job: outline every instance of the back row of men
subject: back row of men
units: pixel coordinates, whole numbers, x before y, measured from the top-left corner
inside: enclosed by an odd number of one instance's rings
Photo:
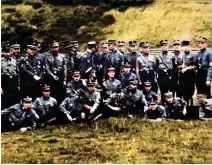
[[[129,52],[124,54],[123,50],[124,44],[123,40],[118,42],[118,49],[116,46],[116,40],[110,40],[102,45],[102,51],[101,55],[95,42],[88,42],[87,49],[84,53],[78,53],[78,43],[72,40],[66,47],[68,53],[64,55],[59,52],[59,43],[55,41],[50,44],[49,51],[42,54],[38,53],[38,46],[34,43],[29,43],[26,50],[27,54],[23,56],[20,55],[20,45],[16,44],[3,48],[4,56],[1,60],[2,96],[2,108],[6,108],[26,96],[30,96],[34,99],[39,96],[43,85],[47,84],[51,86],[51,95],[56,98],[59,103],[66,97],[65,90],[68,83],[72,81],[74,71],[79,71],[82,79],[89,81],[96,81],[103,90],[109,90],[114,91],[120,83],[124,87],[128,86],[131,80],[139,80],[139,89],[144,89],[144,82],[147,81],[151,82],[153,91],[157,93],[159,85],[161,96],[161,100],[164,104],[164,92],[173,91],[174,96],[183,97],[188,104],[192,106],[192,98],[196,84],[198,94],[206,94],[210,99],[210,85],[212,77],[212,51],[207,48],[207,39],[203,37],[199,37],[197,41],[200,48],[198,55],[191,51],[190,42],[175,40],[173,42],[174,52],[168,52],[168,40],[161,40],[160,43],[161,52],[156,56],[152,56],[149,52],[149,45],[147,41],[139,43],[140,51],[136,53],[137,41],[129,41]],[[107,68],[115,67],[115,76],[111,79],[107,72]]]

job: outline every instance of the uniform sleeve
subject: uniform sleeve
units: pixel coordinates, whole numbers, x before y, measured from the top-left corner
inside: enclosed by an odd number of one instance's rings
[[[22,71],[29,75],[33,77],[35,76],[35,74],[27,69],[27,65],[28,61],[27,63],[26,59],[22,59],[22,62],[21,67]]]
[[[166,111],[164,107],[163,106],[159,106],[161,118],[167,118]]]
[[[100,105],[100,101],[101,97],[99,92],[96,92],[95,102],[91,109],[91,111],[95,111],[99,106]]]
[[[39,118],[38,114],[33,110],[32,109],[30,120],[32,124],[31,127],[32,129],[36,129],[36,123]]]
[[[70,113],[67,109],[68,102],[68,98],[67,98],[60,104],[59,109],[61,111],[65,114],[69,114]]]
[[[141,102],[144,106],[144,111],[147,111],[148,107],[147,102],[143,93],[141,91]]]
[[[67,80],[68,69],[66,60],[63,56],[63,71],[64,77],[64,81],[68,81]]]
[[[41,54],[40,56],[39,54],[40,58],[42,58],[42,69],[40,73],[39,78],[40,76],[42,80],[43,79],[46,73],[46,70],[44,56],[43,58]]]
[[[33,103],[32,107],[34,110],[38,112],[38,114],[43,115],[47,114],[46,113],[44,107],[41,102],[40,99],[41,98],[39,98],[35,99],[35,101]]]
[[[208,57],[208,66],[209,66],[207,75],[207,79],[205,80],[209,81],[212,80],[212,51],[210,51]]]
[[[45,63],[45,67],[47,72],[47,74],[51,75],[53,78],[54,74],[51,72],[50,67],[50,63],[48,55],[44,58]]]

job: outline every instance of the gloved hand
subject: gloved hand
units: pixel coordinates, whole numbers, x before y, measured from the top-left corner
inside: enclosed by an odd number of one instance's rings
[[[94,113],[95,109],[93,108],[91,108],[90,111],[91,114]]]
[[[66,114],[67,117],[69,121],[73,121],[72,117],[68,114]]]
[[[183,109],[183,113],[182,111],[183,115],[185,115],[187,114],[187,110],[185,109]]]
[[[19,130],[22,132],[23,132],[27,131],[27,127],[23,127]]]
[[[59,77],[56,76],[52,77],[56,80],[59,80]]]

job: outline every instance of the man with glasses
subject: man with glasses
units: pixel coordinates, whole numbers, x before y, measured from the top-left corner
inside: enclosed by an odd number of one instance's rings
[[[12,105],[18,102],[19,98],[20,79],[19,74],[19,69],[17,61],[13,58],[12,57],[12,52],[8,43],[7,45],[3,46],[2,51],[3,53],[4,51],[4,57],[1,58],[1,86],[2,104],[2,109],[7,108]]]
[[[172,76],[176,66],[175,59],[175,55],[172,53],[168,51],[168,40],[161,40],[160,43],[161,52],[156,57],[156,66],[158,74],[158,84],[160,89],[161,95],[161,99],[163,104],[165,102],[165,98],[164,93],[168,92],[169,90],[172,91],[173,91],[172,80]]]
[[[196,58],[197,70],[196,81],[197,93],[200,94],[206,94],[207,96],[207,98],[211,98],[210,89],[210,85],[212,76],[212,51],[208,48],[207,47],[207,38],[203,37],[199,37],[197,41],[200,48],[200,50],[198,53],[197,60]]]
[[[26,51],[27,51],[27,53],[25,57],[20,61],[20,68],[21,74],[20,78],[21,86],[21,94],[23,97],[26,96],[30,96],[34,99],[40,95],[41,88],[45,74],[45,68],[44,63],[43,56],[37,53],[37,46],[35,42],[31,42],[29,43],[28,43]]]
[[[137,45],[137,41],[129,41],[129,51],[128,53],[124,55],[124,60],[125,64],[127,61],[130,65],[131,63],[131,72],[135,74],[136,72],[136,61],[139,56],[139,55],[136,51],[137,46],[135,45]]]

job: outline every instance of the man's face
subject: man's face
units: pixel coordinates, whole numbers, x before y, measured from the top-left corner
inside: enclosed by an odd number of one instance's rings
[[[157,104],[150,104],[149,107],[150,110],[155,110],[157,108]]]
[[[148,54],[149,52],[149,48],[148,47],[144,47],[143,46],[142,51],[144,54]]]
[[[182,51],[184,52],[188,52],[190,50],[190,46],[182,46]]]
[[[32,105],[32,102],[28,103],[29,102],[23,102],[23,105],[24,109],[31,109]]]
[[[53,54],[58,54],[59,48],[60,47],[52,47],[51,50]]]
[[[149,92],[151,88],[151,85],[145,85],[145,87],[144,87],[146,92]]]
[[[173,103],[173,97],[172,96],[168,96],[167,98],[166,96],[166,101],[169,103]]]
[[[162,52],[163,51],[167,51],[168,49],[168,44],[162,44],[161,47]]]
[[[180,51],[181,47],[181,45],[179,44],[175,44],[174,43],[173,48],[175,51]]]
[[[110,71],[109,70],[108,75],[110,78],[114,78],[115,74],[115,72],[114,71]]]
[[[110,51],[114,51],[113,50],[115,46],[114,44],[108,44],[108,47]]]
[[[131,53],[132,52],[135,52],[136,50],[136,46],[134,45],[130,45],[129,49]]]
[[[129,74],[131,69],[132,68],[126,67],[124,67],[123,70],[125,74]]]
[[[135,91],[137,89],[137,85],[131,84],[130,86],[130,90],[133,91]]]
[[[80,75],[77,74],[72,76],[73,77],[73,81],[78,82],[80,79]]]
[[[72,47],[69,49],[69,53],[76,53],[77,51],[77,47],[75,45],[74,47]]]
[[[125,52],[125,47],[126,49],[125,45],[118,45],[118,50],[121,52]]]
[[[20,54],[20,48],[13,48],[12,50],[12,54],[16,56],[19,56]]]
[[[32,56],[36,54],[37,51],[35,49],[27,48],[27,53]]]
[[[95,89],[94,85],[88,85],[87,88],[89,92],[93,92]]]
[[[198,47],[199,45],[200,49],[203,49],[207,47],[207,43],[203,42],[198,42]]]
[[[42,93],[44,97],[49,97],[50,95],[50,91],[43,91]]]
[[[12,55],[11,51],[6,51],[3,53],[5,54],[3,55],[8,57]]]
[[[108,53],[109,50],[108,47],[107,48],[106,46],[102,48],[103,52],[104,53]]]

